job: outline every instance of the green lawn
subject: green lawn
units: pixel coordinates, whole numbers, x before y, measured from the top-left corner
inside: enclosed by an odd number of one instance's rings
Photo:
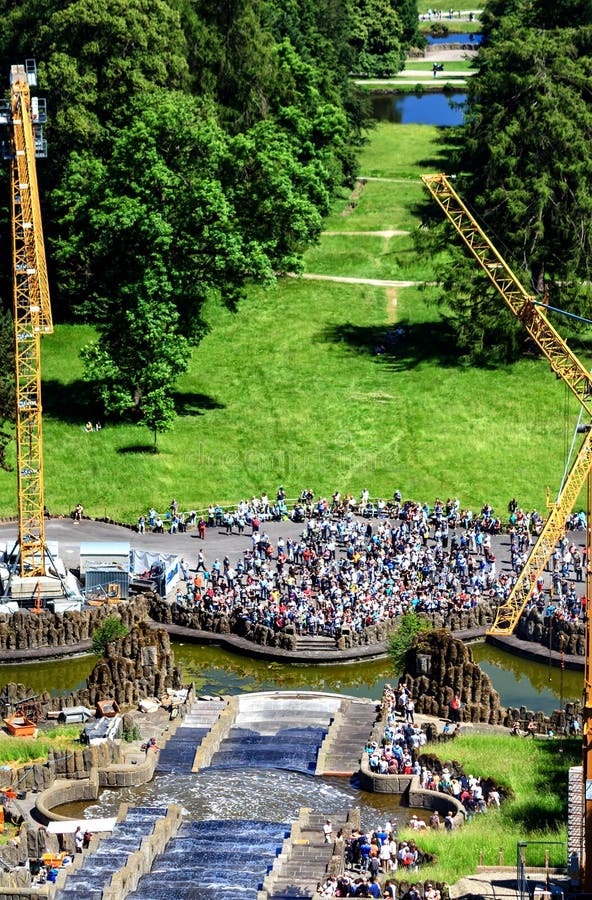
[[[468,74],[473,74],[476,70],[475,61],[471,59],[449,61],[444,64],[444,74],[447,70],[454,71],[459,71]],[[408,59],[405,65],[405,70],[414,70],[423,71],[431,73],[433,63],[428,60],[422,60]],[[438,76],[439,78],[445,76]]]
[[[415,837],[423,850],[435,855],[437,863],[420,869],[420,878],[454,883],[463,875],[473,873],[482,851],[484,865],[496,866],[502,849],[506,866],[515,864],[517,841],[542,841],[537,861],[532,857],[533,849],[529,850],[529,860],[543,866],[545,845],[550,848],[552,865],[560,853],[565,862],[567,853],[551,844],[567,841],[567,774],[569,767],[581,764],[581,743],[574,740],[559,741],[527,740],[512,737],[468,733],[448,745],[450,757],[443,757],[442,745],[434,745],[433,750],[441,759],[452,758],[463,766],[465,772],[484,777],[493,777],[513,794],[498,810],[490,808],[486,814],[477,816],[463,827],[452,832],[422,832],[419,836],[410,831],[402,833],[402,837]]]
[[[43,341],[44,421],[46,502],[52,512],[66,512],[82,501],[88,514],[120,516],[132,521],[152,504],[163,510],[175,495],[185,510],[212,502],[231,502],[284,484],[290,497],[306,487],[325,495],[338,488],[390,496],[398,486],[404,494],[432,500],[437,495],[458,495],[463,505],[490,501],[502,511],[513,494],[525,505],[543,507],[546,484],[556,490],[563,470],[565,390],[543,362],[526,359],[505,369],[472,369],[458,366],[448,328],[432,302],[438,288],[390,288],[286,278],[270,291],[253,289],[234,314],[214,306],[206,311],[212,329],[193,354],[189,371],[179,382],[177,400],[179,415],[173,431],[159,438],[159,454],[151,453],[151,434],[139,426],[106,424],[100,433],[85,434],[83,423],[98,416],[82,380],[78,349],[93,336],[89,327],[60,326]],[[455,140],[451,129],[380,124],[362,154],[361,175],[395,180],[368,182],[352,204],[348,191],[338,198],[325,226],[328,231],[416,230],[428,202],[418,174],[444,169],[443,143]],[[433,261],[415,253],[412,234],[389,238],[327,234],[306,256],[306,272],[429,282],[433,276]],[[0,472],[0,513],[16,513],[15,474]],[[398,342],[391,335],[398,325],[405,330]],[[374,353],[382,345],[388,353]]]
[[[81,730],[80,726],[57,726],[45,732],[40,732],[38,738],[27,738],[12,736],[0,732],[0,764],[4,765],[8,764],[19,765],[35,760],[45,760],[50,749],[57,750],[72,751],[80,748],[79,736]],[[0,787],[7,787],[8,783],[0,783]]]

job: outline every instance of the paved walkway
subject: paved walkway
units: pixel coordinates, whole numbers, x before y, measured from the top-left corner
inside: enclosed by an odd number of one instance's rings
[[[234,562],[251,546],[250,528],[243,534],[226,534],[224,529],[214,528],[207,529],[205,542],[200,540],[196,531],[173,535],[148,532],[141,536],[131,529],[114,524],[85,520],[78,526],[69,518],[47,520],[46,526],[46,540],[58,542],[58,553],[69,568],[78,568],[80,561],[80,543],[86,541],[126,541],[134,548],[179,555],[185,559],[191,570],[196,564],[198,550],[203,548],[208,566],[217,558],[221,560],[226,554]],[[173,638],[200,643],[215,643],[254,657],[285,662],[320,664],[370,660],[387,656],[386,641],[341,651],[335,649],[328,660],[327,648],[323,645],[316,651],[310,643],[296,651],[287,651],[255,644],[235,635],[218,635],[173,625],[163,626]],[[523,641],[513,636],[495,639],[495,644],[515,655],[523,656],[558,665],[562,662],[561,654],[534,643]],[[262,530],[267,533],[272,544],[276,544],[278,538],[298,537],[306,526],[289,521],[262,523]],[[500,570],[510,571],[509,536],[504,534],[492,537],[492,547]],[[90,642],[85,641],[70,647],[47,647],[36,650],[37,658],[50,658],[89,651]],[[16,523],[0,524],[0,545],[4,542],[11,548],[17,538],[17,527]],[[456,636],[467,642],[483,639],[486,629],[473,629],[465,632],[457,632]],[[16,651],[3,652],[3,662],[19,662],[30,657],[30,651]],[[566,668],[582,670],[584,663],[583,657],[565,655],[563,659]],[[583,533],[569,535],[578,544],[583,545]]]
[[[393,280],[366,278],[307,273],[296,275],[294,277],[310,280],[318,280],[349,284],[360,284],[373,286],[396,287],[407,287],[428,284],[423,281],[399,280]]]
[[[359,236],[371,236],[389,239],[395,236],[408,236],[411,232],[407,230],[393,230],[371,231],[347,231],[329,230],[322,233],[329,236],[336,235],[361,237]]]

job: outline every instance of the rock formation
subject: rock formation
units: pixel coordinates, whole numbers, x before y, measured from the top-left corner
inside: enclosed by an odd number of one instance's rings
[[[490,678],[473,662],[471,650],[462,641],[455,639],[449,631],[443,628],[418,634],[407,654],[405,668],[402,678],[409,687],[418,713],[449,718],[450,702],[455,693],[462,701],[461,720],[469,722],[482,722],[490,724],[503,724],[505,710],[501,707],[499,695],[493,688]]]

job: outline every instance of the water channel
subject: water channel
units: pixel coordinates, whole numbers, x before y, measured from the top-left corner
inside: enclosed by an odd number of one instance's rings
[[[482,33],[451,33],[441,36],[425,35],[428,45],[442,45],[465,44],[469,43],[474,44],[481,44],[482,40]]]
[[[370,826],[389,816],[402,825],[414,811],[399,806],[396,797],[361,792],[355,783],[336,778],[318,779],[296,772],[235,769],[210,769],[196,775],[162,775],[140,788],[103,791],[96,805],[71,804],[58,810],[63,814],[74,816],[103,816],[115,814],[121,802],[148,805],[177,802],[192,819],[241,819],[247,810],[250,817],[280,822],[295,820],[302,805],[332,813],[355,805],[360,807],[364,824]],[[393,680],[389,659],[357,664],[330,666],[294,666],[249,659],[214,646],[174,643],[175,661],[182,667],[184,680],[194,682],[198,694],[236,694],[256,691],[304,689],[379,699],[385,681]],[[583,678],[582,673],[561,671],[543,664],[524,660],[482,643],[471,646],[474,657],[489,674],[505,706],[525,705],[530,709],[548,712],[559,707],[561,700],[580,698]],[[35,691],[50,689],[56,694],[73,690],[82,685],[94,662],[93,657],[80,657],[32,665],[0,666],[0,690],[9,681],[23,682]]]
[[[182,669],[185,682],[195,682],[196,693],[217,695],[272,690],[308,690],[333,692],[351,696],[380,698],[385,681],[392,681],[393,675],[388,658],[371,662],[327,666],[311,665],[295,666],[246,658],[214,646],[172,643],[175,659]],[[559,707],[562,696],[564,701],[582,698],[583,673],[560,670],[551,666],[517,657],[484,643],[471,645],[474,658],[490,676],[504,706],[522,706],[548,713]],[[94,663],[94,658],[89,656],[32,664],[0,666],[0,691],[7,682],[22,682],[36,692],[50,690],[55,694],[67,693],[82,686]]]

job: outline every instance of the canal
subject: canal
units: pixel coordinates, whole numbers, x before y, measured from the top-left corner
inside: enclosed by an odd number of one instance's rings
[[[394,678],[389,659],[343,665],[290,665],[250,659],[214,646],[173,643],[174,659],[181,667],[185,682],[193,681],[198,694],[232,694],[270,690],[303,690],[326,691],[361,697],[380,698],[384,682]],[[482,643],[472,645],[473,656],[491,678],[504,706],[526,706],[530,709],[547,713],[559,708],[562,701],[581,699],[583,680],[582,673],[561,670],[546,664],[523,659]],[[10,681],[23,683],[34,692],[49,690],[56,694],[64,694],[82,687],[94,663],[93,656],[14,666],[0,666],[0,690]]]
[[[427,91],[422,93],[376,94],[371,95],[371,106],[373,117],[379,121],[386,121],[398,124],[421,124],[445,127],[462,125],[464,118],[464,105],[466,98],[466,94],[462,92],[431,92]]]

